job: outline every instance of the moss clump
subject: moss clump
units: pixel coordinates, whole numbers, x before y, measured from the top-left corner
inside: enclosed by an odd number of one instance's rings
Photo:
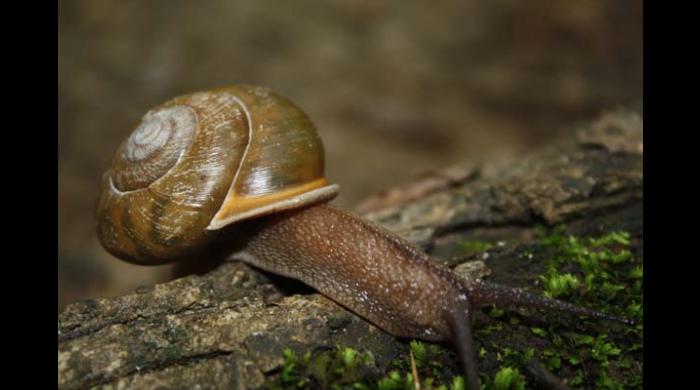
[[[580,284],[578,279],[573,275],[569,273],[563,274],[559,274],[555,272],[549,272],[548,274],[539,276],[542,282],[545,290],[544,295],[551,298],[555,298],[569,295],[575,292],[578,288]]]
[[[525,390],[525,383],[524,379],[517,369],[507,366],[500,369],[495,376],[492,388],[495,390]]]
[[[279,375],[270,379],[264,388],[277,389],[313,389],[318,388],[341,389],[345,388],[362,389],[367,389],[371,387],[363,387],[363,378],[378,376],[379,372],[374,363],[373,355],[369,352],[362,353],[352,348],[339,346],[335,349],[314,354],[309,351],[300,356],[290,348],[286,348],[283,352],[284,360]]]
[[[548,259],[546,263],[546,272],[539,277],[546,295],[550,297],[571,297],[574,301],[584,299],[613,310],[620,307],[627,308],[626,312],[614,313],[623,316],[632,314],[634,320],[642,320],[641,311],[643,264],[632,255],[630,234],[626,232],[615,231],[596,237],[579,237],[563,234],[563,227],[557,227],[550,234],[544,235],[540,230],[538,245]]]
[[[377,389],[382,390],[407,390],[414,389],[414,384],[413,379],[410,373],[401,374],[396,370],[390,372],[388,376],[383,378],[378,381],[377,385]]]
[[[490,242],[482,241],[476,241],[462,240],[458,242],[459,247],[465,252],[470,253],[476,253],[483,252],[487,251],[494,246]]]
[[[307,352],[300,356],[288,347],[283,352],[284,361],[278,375],[269,378],[264,387],[270,389],[348,389],[363,390],[367,389],[394,390],[414,390],[414,379],[408,355],[392,362],[387,374],[383,374],[377,366],[371,353],[359,351],[350,347],[337,346],[337,348],[314,354]],[[410,351],[413,355],[422,389],[431,390],[461,390],[465,389],[463,377],[453,375],[452,367],[448,365],[455,359],[450,353],[438,346],[413,340],[410,344]]]
[[[535,327],[531,331],[541,337],[546,337],[556,346],[575,346],[575,352],[568,348],[543,348],[537,356],[546,368],[561,375],[572,387],[594,382],[596,388],[612,389],[623,388],[641,388],[642,384],[642,339],[643,263],[632,254],[632,238],[628,232],[615,231],[596,237],[578,237],[565,234],[563,225],[548,232],[540,231],[537,248],[539,255],[547,257],[545,273],[539,276],[545,295],[556,298],[565,297],[574,303],[635,320],[637,324],[633,326],[613,324],[585,318],[586,329],[605,329],[596,334],[560,333],[551,325],[548,331]],[[582,366],[582,362],[586,362],[586,372]],[[622,353],[623,348],[627,354]]]
[[[466,390],[466,382],[462,375],[454,375],[453,367],[448,364],[454,360],[454,355],[437,345],[414,340],[409,343],[410,349],[409,353],[413,355],[418,377],[413,376],[410,360],[410,356],[402,357],[391,363],[388,373],[382,375],[376,366],[371,354],[348,347],[340,347],[314,355],[307,351],[302,357],[288,348],[283,351],[284,362],[278,376],[272,377],[264,387],[270,389],[317,389],[390,390],[414,390],[416,378],[420,383],[421,389],[430,390]],[[518,369],[503,365],[492,379],[485,374],[481,375],[482,389],[489,390],[525,390],[525,380]],[[524,355],[523,364],[534,355],[534,348],[529,348]],[[514,352],[505,351],[506,355],[518,355]]]

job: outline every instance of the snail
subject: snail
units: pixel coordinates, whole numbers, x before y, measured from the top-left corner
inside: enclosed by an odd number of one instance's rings
[[[512,304],[559,310],[605,319],[624,320],[614,316],[477,279],[465,280],[412,244],[378,225],[328,204],[338,193],[340,187],[325,180],[323,145],[311,121],[300,108],[267,88],[241,85],[179,96],[149,111],[115,153],[111,166],[104,175],[97,211],[99,239],[104,248],[117,257],[137,264],[160,264],[185,258],[227,239],[237,240],[229,255],[266,271],[300,280],[336,302],[394,336],[432,341],[451,341],[455,344],[471,389],[479,389],[479,376],[471,325],[472,312],[481,305]]]

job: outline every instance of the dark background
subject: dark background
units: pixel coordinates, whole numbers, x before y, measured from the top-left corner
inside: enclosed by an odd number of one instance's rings
[[[119,142],[129,133],[148,109],[177,95],[235,83],[267,85],[301,106],[314,121],[326,145],[328,178],[343,187],[336,204],[350,209],[371,193],[402,182],[431,169],[462,162],[516,157],[530,150],[573,135],[576,126],[606,110],[642,104],[642,1],[601,0],[582,1],[516,0],[433,2],[415,0],[377,1],[157,1],[59,1],[59,198],[59,303],[59,308],[78,299],[115,295],[171,277],[171,267],[142,267],[120,262],[102,250],[95,236],[94,210],[100,178]]]

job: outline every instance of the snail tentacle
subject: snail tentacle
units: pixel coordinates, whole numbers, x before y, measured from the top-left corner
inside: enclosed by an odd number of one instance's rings
[[[471,309],[469,304],[463,302],[458,304],[449,314],[448,319],[453,337],[468,385],[468,389],[480,389],[478,361],[476,348],[473,335]]]
[[[479,279],[475,279],[464,285],[470,292],[470,299],[475,306],[487,306],[491,305],[508,306],[517,306],[528,307],[567,312],[601,319],[620,322],[633,325],[634,321],[614,315],[593,310],[567,302],[527,292],[521,289],[490,282]]]

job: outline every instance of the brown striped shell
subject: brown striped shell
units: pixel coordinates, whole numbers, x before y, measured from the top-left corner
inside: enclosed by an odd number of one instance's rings
[[[235,86],[177,97],[151,110],[118,149],[109,170],[105,173],[97,211],[99,239],[103,246],[117,257],[141,264],[157,264],[179,259],[198,251],[216,236],[216,231],[237,221],[330,199],[337,194],[338,187],[327,183],[324,177],[324,159],[322,143],[308,117],[295,105],[266,88],[250,86]]]

